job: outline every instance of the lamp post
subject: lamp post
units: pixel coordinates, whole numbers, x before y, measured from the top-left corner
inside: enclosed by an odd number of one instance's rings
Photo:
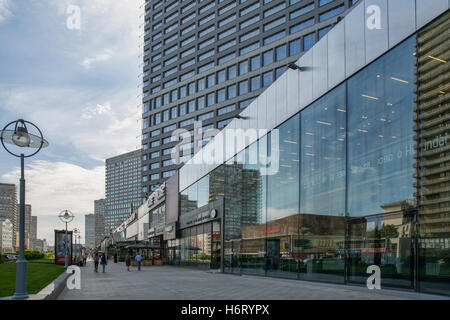
[[[68,254],[69,250],[68,243],[68,231],[67,227],[68,223],[72,221],[74,218],[74,217],[73,213],[68,210],[64,210],[60,212],[58,216],[62,222],[64,222],[66,226],[65,233],[64,245],[65,257],[65,266],[63,267],[67,268],[68,266]]]
[[[16,263],[16,290],[13,299],[25,299],[28,297],[26,289],[27,271],[27,263],[24,252],[25,236],[25,189],[24,166],[24,160],[35,155],[43,148],[47,147],[48,143],[43,137],[41,130],[31,122],[21,119],[8,123],[1,131],[0,139],[2,144],[6,151],[12,155],[21,159],[20,197],[19,235],[19,258]],[[26,155],[21,151],[19,154],[14,151],[19,149],[9,149],[4,143],[20,148],[26,148],[37,149]],[[27,126],[27,124],[35,128],[39,136],[29,133]],[[9,130],[8,127],[14,127],[14,130]]]
[[[76,264],[78,261],[78,253],[77,240],[79,233],[80,232],[78,228],[76,228],[73,230],[73,234],[75,241],[75,250]]]

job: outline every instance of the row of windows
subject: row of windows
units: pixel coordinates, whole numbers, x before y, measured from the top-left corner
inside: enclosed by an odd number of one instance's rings
[[[286,65],[255,76],[238,82],[205,95],[173,107],[158,113],[153,114],[144,120],[144,129],[185,115],[225,101],[260,89],[271,85],[273,81],[280,77],[286,69]],[[284,55],[287,48],[284,44],[276,50],[264,53],[265,59],[276,59],[277,55]],[[254,68],[255,64],[247,64],[253,60],[251,59],[239,63],[239,70],[246,73],[249,71],[248,67]],[[162,129],[163,133],[170,132],[177,128],[175,123]],[[171,96],[169,93],[164,99],[164,104],[168,104],[177,100],[170,101]],[[161,129],[151,131],[151,137],[161,134]],[[191,124],[189,118],[187,123],[181,121],[179,126],[185,126]],[[218,110],[218,116],[222,115],[226,109],[222,108]],[[220,73],[223,71],[219,71],[220,77],[226,78],[226,73]],[[205,120],[205,115],[200,115],[197,120]],[[157,109],[160,105],[160,100],[157,100]],[[206,85],[201,81],[201,86]],[[171,98],[176,98],[175,93]]]
[[[236,38],[227,43],[218,47],[216,52],[211,50],[180,65],[179,70],[181,71],[203,60],[212,56],[217,52],[221,52],[229,48],[236,46]],[[289,31],[291,34],[300,31],[315,24],[314,17],[291,27]],[[262,29],[266,32],[276,27],[286,23],[286,17],[283,16],[264,25]],[[315,4],[311,4],[290,13],[290,19],[294,19],[313,10]],[[341,6],[320,15],[318,20],[323,21],[343,12],[345,6]],[[152,67],[152,73],[159,71],[163,66],[167,66],[178,61],[178,55],[167,59],[161,64],[156,65]],[[272,42],[280,39],[286,36],[286,30],[265,38],[263,42],[266,45]],[[254,29],[239,37],[239,41],[243,42],[259,35],[259,29]],[[198,49],[202,49],[215,43],[215,36],[198,44]],[[259,42],[241,49],[239,53],[241,55],[256,49],[260,46]],[[258,22],[260,17],[257,15],[241,23],[241,28]],[[234,26],[217,35],[219,39],[235,33],[237,27]],[[196,47],[191,47],[180,54],[182,59],[196,52]],[[195,34],[180,43],[180,47],[184,47],[197,39]],[[205,30],[199,32],[198,36],[199,38],[215,30],[215,26],[211,26]],[[223,59],[219,59],[218,64],[220,64],[235,58],[236,52],[228,55]],[[168,44],[178,38],[178,34],[175,34],[164,40],[164,44]],[[164,52],[165,56],[178,49],[178,44],[168,48]],[[155,55],[151,58],[152,64],[163,58],[162,52]],[[182,81],[195,75],[195,70],[181,76],[180,79]],[[143,94],[148,95],[156,93],[161,90],[161,86],[158,86]],[[179,81],[174,79],[169,82],[163,84],[163,89],[175,84]],[[197,70],[199,73],[214,66],[214,62]],[[162,42],[152,47],[153,52],[162,48]],[[161,80],[162,76],[159,75],[152,78],[152,84]],[[188,27],[190,32],[195,29],[195,23]],[[149,48],[146,53],[146,56],[151,52]],[[163,76],[165,77],[173,74],[173,72]],[[144,75],[150,74],[149,69]],[[167,27],[175,29],[174,25]],[[146,81],[145,85],[150,84]],[[279,8],[277,6],[272,9]],[[182,29],[181,34],[184,34]],[[219,21],[219,28],[221,26]],[[268,13],[272,12],[271,9]]]
[[[294,56],[302,52],[302,49],[307,50],[313,46],[316,42],[316,36],[314,32],[301,38],[296,39],[273,49],[266,51],[261,55],[254,56],[237,64],[221,70],[207,76],[196,81],[180,87],[148,101],[143,104],[143,113],[156,109],[184,98],[193,94],[235,78],[235,77],[244,75],[249,72],[257,70],[262,66],[267,66],[277,61],[281,61],[289,56]],[[272,84],[268,74],[262,87]],[[233,98],[232,87],[230,97]],[[327,33],[331,27],[326,28]],[[325,34],[324,32],[321,36]]]

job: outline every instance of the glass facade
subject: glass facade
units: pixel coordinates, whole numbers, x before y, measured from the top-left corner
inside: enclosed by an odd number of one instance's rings
[[[450,228],[449,155],[447,143],[450,71],[448,63],[450,44],[448,29],[450,17],[449,12],[419,33],[407,39],[280,125],[263,138],[252,144],[206,176],[207,186],[203,179],[181,192],[181,214],[197,203],[224,198],[224,234],[223,251],[225,272],[343,283],[367,283],[367,266],[377,265],[381,268],[382,286],[408,288],[430,293],[450,294]],[[264,174],[267,161],[277,169],[274,174]]]

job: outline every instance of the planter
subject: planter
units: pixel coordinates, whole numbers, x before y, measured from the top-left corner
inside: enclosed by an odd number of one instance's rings
[[[164,264],[162,260],[154,260],[154,265],[159,266],[160,266]]]
[[[152,260],[144,260],[141,262],[143,266],[149,266],[153,265],[152,262]]]

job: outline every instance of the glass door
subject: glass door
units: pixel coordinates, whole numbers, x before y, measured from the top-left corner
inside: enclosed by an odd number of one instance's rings
[[[221,239],[220,226],[220,222],[215,220],[212,224],[212,237],[211,246],[212,244],[211,251],[211,269],[219,269],[220,267],[221,251]]]

